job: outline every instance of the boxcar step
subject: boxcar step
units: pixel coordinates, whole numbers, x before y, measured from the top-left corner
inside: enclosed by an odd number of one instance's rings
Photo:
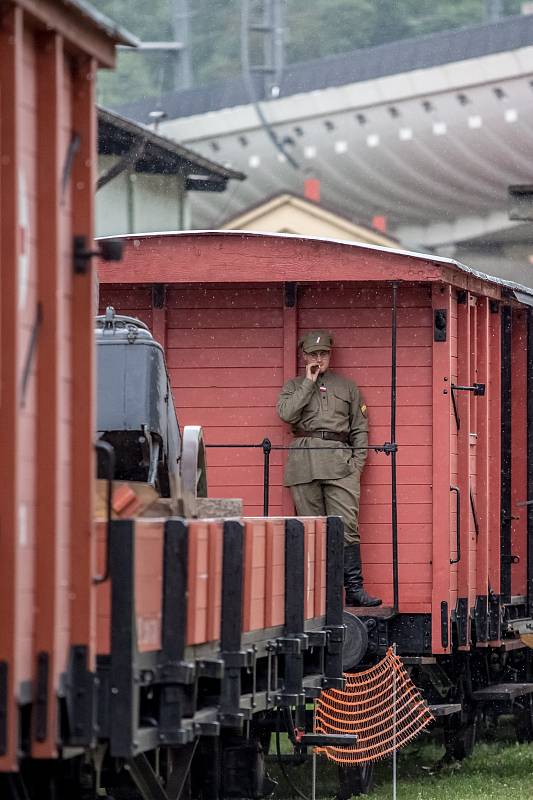
[[[448,716],[453,714],[458,713],[462,710],[462,705],[459,703],[446,703],[442,704],[438,704],[430,705],[429,708],[434,717],[439,717]]]
[[[381,606],[377,607],[368,607],[362,606],[360,607],[345,607],[344,611],[358,617],[371,617],[390,618],[396,615],[393,608]]]
[[[505,683],[492,685],[473,692],[473,699],[482,702],[492,701],[513,700],[518,697],[533,693],[533,682],[531,683]]]

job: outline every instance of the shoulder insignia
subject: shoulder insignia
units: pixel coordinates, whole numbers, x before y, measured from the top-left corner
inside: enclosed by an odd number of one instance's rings
[[[367,414],[367,407],[364,403],[360,405],[360,410],[364,417],[365,416],[366,418]]]

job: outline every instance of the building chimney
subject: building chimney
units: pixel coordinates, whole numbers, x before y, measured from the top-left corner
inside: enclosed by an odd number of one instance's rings
[[[318,203],[320,202],[320,180],[316,178],[306,178],[304,181],[304,197],[309,200]]]

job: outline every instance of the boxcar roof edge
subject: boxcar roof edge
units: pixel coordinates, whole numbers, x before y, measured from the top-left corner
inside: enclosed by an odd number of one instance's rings
[[[364,243],[295,234],[229,230],[184,230],[186,231],[136,233],[102,237],[97,240],[112,239],[130,240],[181,237],[212,237],[217,236],[227,238],[238,236],[242,237],[284,239],[321,242],[325,244],[339,245],[366,251],[380,252],[385,255],[405,257],[437,267],[451,269],[485,283],[491,284],[513,293],[514,299],[526,305],[533,305],[533,289],[524,285],[495,276],[490,275],[452,259],[440,256]],[[99,280],[103,283],[117,283],[117,270],[122,271],[123,266],[119,264],[110,271],[108,266],[99,269]],[[159,282],[154,275],[147,275],[146,281],[140,281],[138,276],[132,277],[129,282],[126,276],[121,276],[120,283]],[[443,273],[442,279],[447,281],[448,277]],[[225,282],[222,276],[220,282]],[[274,283],[279,281],[272,279]]]

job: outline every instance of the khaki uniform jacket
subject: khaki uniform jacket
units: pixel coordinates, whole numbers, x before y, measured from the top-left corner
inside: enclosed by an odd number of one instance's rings
[[[282,420],[290,424],[294,430],[316,431],[325,430],[340,433],[348,433],[351,447],[366,447],[368,443],[368,423],[365,404],[355,383],[328,370],[314,382],[302,376],[290,380],[283,387],[277,402],[277,411]],[[294,440],[289,451],[285,474],[284,485],[289,486],[319,480],[333,480],[345,477],[356,470],[362,471],[367,455],[367,450],[351,450],[349,445],[343,446],[341,442],[299,437]]]

